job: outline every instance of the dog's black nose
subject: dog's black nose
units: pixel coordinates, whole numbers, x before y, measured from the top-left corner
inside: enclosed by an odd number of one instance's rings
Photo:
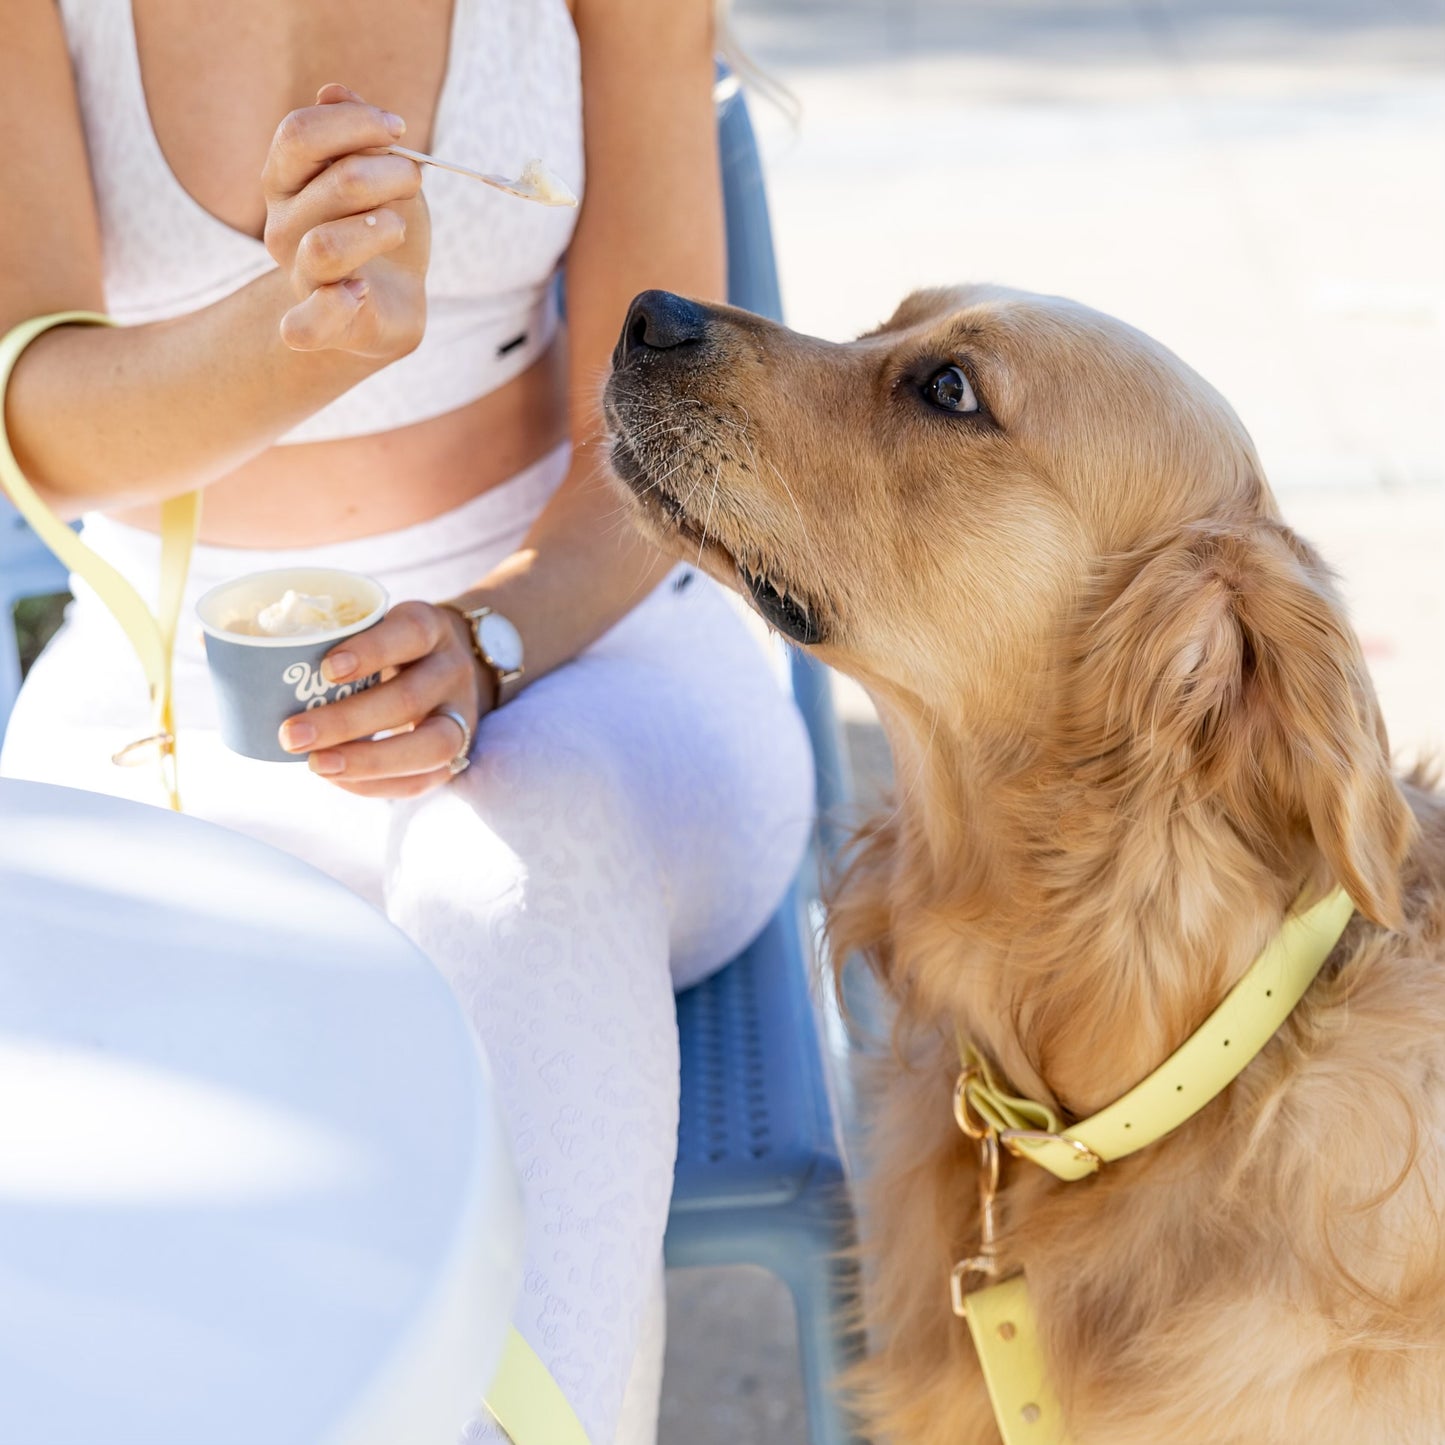
[[[631,304],[613,357],[614,365],[622,365],[641,350],[671,350],[702,341],[707,333],[708,315],[703,306],[667,291],[649,290],[639,294]]]

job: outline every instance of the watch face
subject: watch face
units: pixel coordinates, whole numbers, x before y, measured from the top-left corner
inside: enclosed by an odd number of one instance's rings
[[[503,672],[515,672],[523,667],[523,646],[521,637],[514,625],[505,617],[494,612],[483,617],[478,624],[478,637],[481,648],[493,665]]]

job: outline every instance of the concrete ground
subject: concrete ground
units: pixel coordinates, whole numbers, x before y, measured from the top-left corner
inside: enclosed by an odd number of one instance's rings
[[[796,124],[757,99],[788,318],[799,329],[840,340],[876,324],[912,287],[980,278],[1069,295],[1121,316],[1163,340],[1225,392],[1252,432],[1287,516],[1338,567],[1401,760],[1445,746],[1445,34],[1445,0],[739,0],[734,22],[743,47],[797,98]],[[786,1291],[752,1271],[699,1271],[673,1275],[661,1445],[805,1441]],[[886,787],[887,755],[865,696],[848,685],[838,695],[861,795]]]

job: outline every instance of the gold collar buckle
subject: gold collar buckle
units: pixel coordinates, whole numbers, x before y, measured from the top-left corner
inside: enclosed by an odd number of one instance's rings
[[[1059,1144],[1071,1149],[1084,1161],[1096,1169],[1101,1168],[1105,1161],[1083,1141],[1062,1134],[1045,1131],[1009,1128],[999,1132],[999,1140],[1013,1157],[1023,1159],[1029,1158],[1028,1144]]]

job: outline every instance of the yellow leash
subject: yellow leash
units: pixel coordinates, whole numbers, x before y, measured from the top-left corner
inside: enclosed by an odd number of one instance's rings
[[[969,1279],[998,1272],[993,1243],[1001,1146],[1015,1157],[1036,1163],[1067,1183],[1087,1178],[1108,1164],[1157,1142],[1196,1114],[1232,1083],[1279,1029],[1313,982],[1356,910],[1344,891],[1337,888],[1302,914],[1291,915],[1244,976],[1194,1034],[1148,1077],[1103,1111],[1066,1128],[1049,1107],[1007,1093],[986,1060],[967,1040],[959,1039],[962,1068],[954,1090],[954,1115],[960,1130],[979,1145],[980,1158],[981,1245],[979,1253],[955,1264],[950,1281],[954,1311],[968,1321],[1004,1445],[1070,1445],[1061,1405],[1051,1387],[1025,1280],[1022,1274],[974,1291],[964,1289]]]
[[[0,484],[32,529],[63,564],[91,587],[115,617],[134,648],[150,687],[154,731],[114,755],[121,764],[154,747],[159,757],[163,784],[173,809],[181,811],[176,772],[172,658],[184,590],[200,518],[199,491],[162,502],[162,560],[157,612],[153,614],[129,581],[88,546],[47,507],[24,476],[13,453],[4,424],[4,402],[10,376],[23,350],[45,331],[66,324],[114,325],[108,317],[94,312],[68,310],[19,324],[0,339]],[[590,1445],[572,1407],[546,1367],[517,1330],[511,1328],[499,1366],[484,1403],[516,1445]]]
[[[967,1294],[964,1311],[1004,1445],[1069,1445],[1062,1408],[1052,1389],[1025,1278],[1020,1274],[1000,1283]]]
[[[60,561],[92,587],[119,623],[133,646],[149,684],[152,708],[152,732],[114,755],[117,763],[130,763],[151,748],[157,752],[163,785],[173,809],[181,810],[176,766],[172,676],[172,657],[185,580],[200,518],[200,495],[197,491],[162,503],[162,549],[160,594],[154,615],[129,581],[99,556],[49,510],[25,478],[11,448],[5,427],[0,424],[0,484],[33,530]],[[100,313],[72,311],[40,317],[12,328],[0,341],[0,422],[10,375],[23,350],[44,331],[66,324],[114,325]]]
[[[502,1360],[485,1399],[486,1407],[515,1445],[589,1445],[588,1438],[570,1404],[544,1364],[516,1329],[512,1328],[509,1333]]]

